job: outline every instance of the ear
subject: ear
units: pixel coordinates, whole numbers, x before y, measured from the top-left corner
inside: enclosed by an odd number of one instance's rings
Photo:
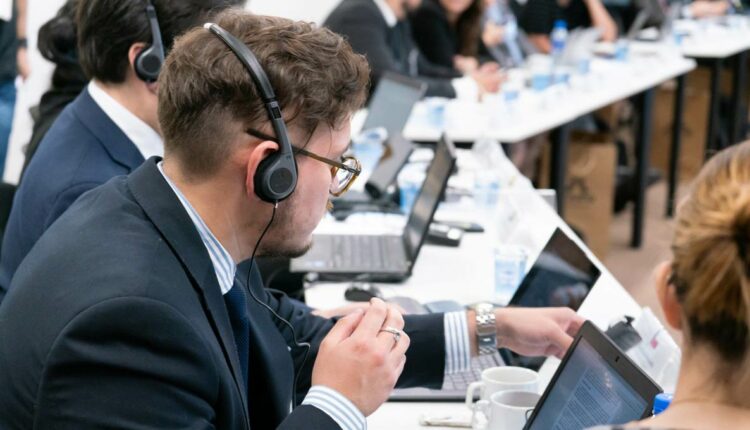
[[[142,42],[138,42],[131,45],[128,51],[128,61],[131,69],[134,74],[135,72],[135,61],[139,53],[143,51],[146,47],[148,45]]]
[[[138,42],[130,46],[128,53],[128,60],[130,68],[129,67],[128,73],[134,79],[146,86],[146,88],[149,92],[155,96],[159,95],[158,94],[158,82],[149,83],[141,81],[138,77],[135,68],[135,62],[137,57],[148,45],[142,42]]]
[[[250,150],[250,154],[247,160],[246,169],[246,191],[249,198],[258,198],[255,194],[255,189],[254,178],[260,164],[266,158],[273,153],[279,150],[279,147],[277,143],[272,141],[263,141],[258,143]]]
[[[672,272],[672,262],[664,262],[658,266],[655,273],[656,293],[666,320],[667,324],[676,330],[682,330],[682,307],[677,297],[676,287],[668,281]]]

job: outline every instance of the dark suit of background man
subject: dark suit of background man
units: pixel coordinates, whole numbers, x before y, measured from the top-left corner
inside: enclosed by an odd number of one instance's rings
[[[140,78],[133,68],[136,56],[148,46],[152,38],[145,0],[80,0],[78,14],[78,58],[91,82],[78,98],[65,109],[40,143],[32,161],[26,169],[16,196],[3,240],[3,251],[0,257],[0,304],[18,266],[44,232],[79,196],[116,176],[130,173],[148,157],[163,154],[163,145],[158,126],[156,84]],[[243,4],[245,0],[208,0],[204,2],[151,0],[156,12],[164,46],[169,50],[175,37],[190,28],[201,24],[217,12],[233,5]]]
[[[299,178],[289,199],[270,204],[261,172],[278,152],[281,129],[272,126],[255,84],[235,54],[210,29],[197,28],[179,39],[166,62],[159,83],[159,123],[166,143],[164,160],[154,156],[128,176],[116,178],[81,197],[50,227],[20,266],[0,310],[0,424],[2,430],[123,428],[194,429],[364,429],[366,417],[384,402],[394,385],[440,387],[445,372],[468,368],[476,317],[467,312],[406,317],[380,300],[333,323],[266,292],[255,269],[247,278],[236,276],[236,263],[257,255],[301,255],[310,245],[312,232],[324,214],[330,195],[344,190],[349,183],[331,168],[347,149],[350,135],[349,118],[365,101],[368,66],[339,36],[309,24],[233,11],[216,17],[218,24],[254,50],[276,93],[282,116],[287,119]],[[563,354],[581,321],[568,309],[505,309],[493,311],[500,344],[526,354]]]
[[[355,52],[365,55],[371,67],[372,89],[376,86],[379,79],[386,72],[393,72],[419,78],[428,84],[427,96],[476,98],[480,92],[496,92],[499,88],[501,78],[495,67],[489,67],[478,70],[470,76],[463,77],[454,68],[442,66],[432,63],[423,56],[416,47],[406,15],[407,11],[418,7],[422,0],[343,0],[326,19],[324,25],[345,38],[352,46]]]

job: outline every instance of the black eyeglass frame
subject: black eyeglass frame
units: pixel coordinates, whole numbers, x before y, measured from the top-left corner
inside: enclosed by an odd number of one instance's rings
[[[344,156],[343,159],[345,160],[349,159],[354,161],[356,167],[349,166],[341,162],[324,157],[311,152],[299,147],[292,145],[292,149],[294,153],[306,156],[331,166],[331,171],[332,179],[336,177],[338,170],[344,170],[350,172],[353,176],[342,190],[335,192],[330,192],[333,196],[338,197],[342,195],[349,190],[362,171],[360,162],[356,157],[350,156]],[[254,129],[247,129],[246,133],[256,138],[275,142],[279,143],[276,138]]]

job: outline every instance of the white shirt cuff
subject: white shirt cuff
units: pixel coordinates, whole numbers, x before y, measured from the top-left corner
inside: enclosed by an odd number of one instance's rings
[[[451,83],[456,93],[456,98],[460,100],[466,100],[475,102],[479,100],[479,87],[476,81],[471,76],[464,76],[464,77],[452,79]]]
[[[328,415],[340,426],[342,430],[366,430],[366,420],[364,416],[351,401],[335,390],[321,385],[316,385],[311,387],[302,403],[304,405],[311,405],[321,410]]]
[[[446,348],[445,355],[445,374],[452,374],[466,371],[470,369],[470,362],[471,356],[467,318],[467,313],[463,311],[444,313],[444,321],[445,343]]]

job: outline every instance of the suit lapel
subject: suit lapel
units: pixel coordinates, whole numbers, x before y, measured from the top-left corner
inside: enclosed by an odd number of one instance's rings
[[[73,104],[73,109],[75,114],[78,119],[90,132],[96,136],[100,143],[115,162],[125,167],[130,171],[134,170],[144,162],[144,158],[135,145],[98,105],[89,94],[88,89],[84,89]]]
[[[242,399],[245,418],[249,423],[247,407],[247,391],[242,389],[242,375],[229,319],[214,269],[207,251],[192,221],[156,165],[161,160],[157,157],[152,157],[128,177],[128,185],[138,203],[169,245],[199,290],[210,322],[220,342],[225,358],[229,364],[238,391]]]

